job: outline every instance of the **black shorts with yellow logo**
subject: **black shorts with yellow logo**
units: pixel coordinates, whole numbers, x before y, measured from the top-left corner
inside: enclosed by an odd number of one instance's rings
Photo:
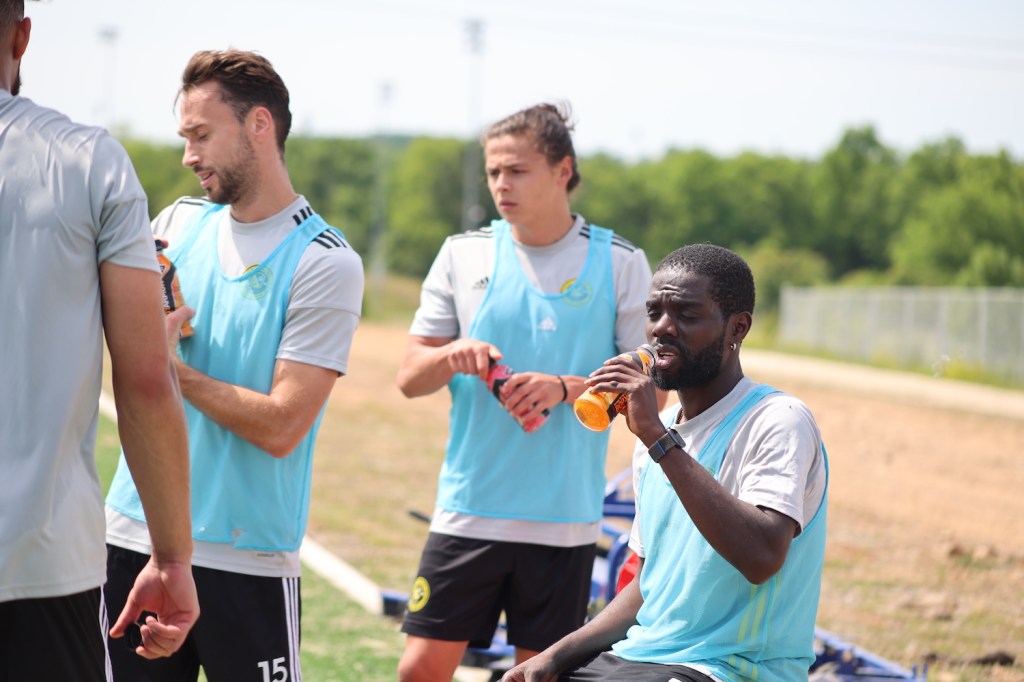
[[[468,641],[470,646],[483,647],[490,644],[501,614],[505,611],[508,643],[524,649],[541,650],[583,625],[590,595],[592,569],[596,548],[594,544],[566,547],[472,539],[429,533],[405,614],[401,631],[413,636],[450,641]]]

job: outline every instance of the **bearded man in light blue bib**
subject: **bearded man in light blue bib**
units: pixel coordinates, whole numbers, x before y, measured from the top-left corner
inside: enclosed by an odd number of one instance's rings
[[[633,467],[637,509],[629,545],[640,559],[636,576],[595,619],[505,676],[504,680],[683,680],[691,682],[780,682],[805,679],[814,660],[813,641],[825,544],[828,465],[822,439],[811,413],[800,400],[743,376],[738,350],[752,325],[755,286],[748,265],[732,251],[706,243],[679,248],[663,260],[655,272],[647,302],[647,336],[659,355],[650,378],[625,361],[615,361],[593,372],[585,383],[596,389],[628,392],[627,424],[638,438]],[[658,413],[654,387],[675,391],[680,402]]]

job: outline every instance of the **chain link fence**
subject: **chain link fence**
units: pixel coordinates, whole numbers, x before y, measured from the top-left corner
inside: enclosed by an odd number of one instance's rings
[[[1015,383],[1024,383],[1024,289],[998,288],[838,287],[784,287],[781,292],[779,330],[779,341],[785,346],[823,353],[852,360],[878,362],[909,369],[929,368],[937,375],[942,375],[947,366],[955,364]]]

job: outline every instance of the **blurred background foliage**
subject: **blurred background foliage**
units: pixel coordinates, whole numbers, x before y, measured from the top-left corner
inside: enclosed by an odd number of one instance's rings
[[[781,284],[1024,287],[1024,166],[1006,153],[972,154],[953,136],[903,155],[885,145],[870,126],[849,129],[821,159],[802,159],[748,152],[724,159],[698,149],[669,151],[659,158],[628,162],[602,153],[578,159],[582,182],[572,197],[573,209],[595,224],[610,227],[645,250],[653,265],[672,250],[688,242],[710,242],[732,248],[748,258],[757,279],[760,312],[775,310]],[[409,138],[383,136],[359,139],[290,138],[285,156],[295,187],[329,223],[338,227],[376,271],[419,280],[425,275],[443,239],[460,230],[463,202],[463,158],[479,150],[478,142],[424,137]],[[180,165],[181,147],[128,140],[125,144],[146,190],[152,215],[180,196],[200,193],[196,180]],[[481,174],[476,201],[485,224],[497,216]]]

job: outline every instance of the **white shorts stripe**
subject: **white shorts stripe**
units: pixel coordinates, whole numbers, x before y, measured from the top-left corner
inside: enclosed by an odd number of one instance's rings
[[[103,644],[104,654],[105,679],[109,682],[113,682],[112,666],[109,652],[108,643],[109,622],[103,589],[100,588],[99,624],[101,632],[101,636]]]
[[[289,679],[293,682],[301,682],[300,647],[300,591],[299,578],[282,578],[286,615],[286,621],[289,644],[289,662],[290,668]]]

